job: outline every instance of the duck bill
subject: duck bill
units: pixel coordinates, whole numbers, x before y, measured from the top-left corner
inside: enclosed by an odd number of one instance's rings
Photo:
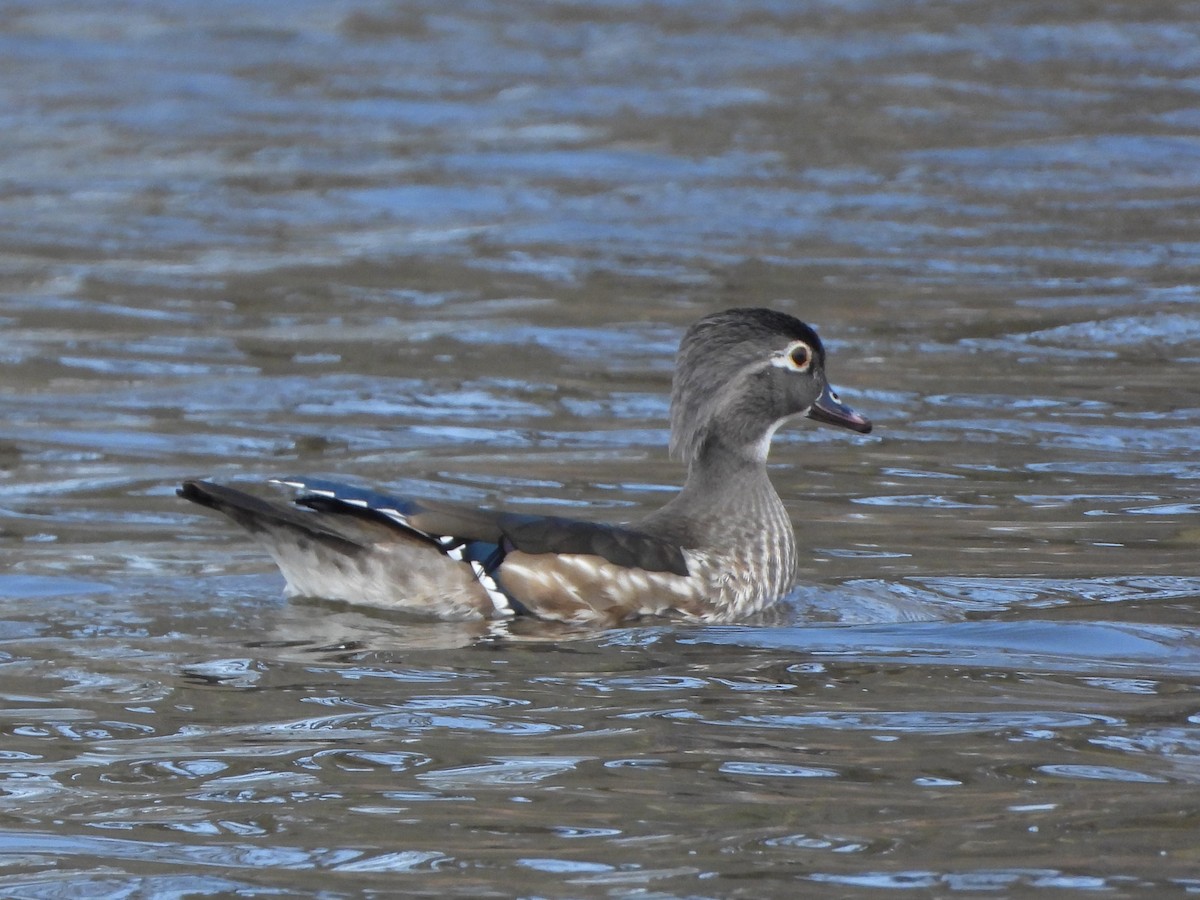
[[[817,421],[846,428],[864,434],[869,433],[872,429],[872,423],[868,419],[841,402],[831,388],[827,385],[808,411],[807,416]]]

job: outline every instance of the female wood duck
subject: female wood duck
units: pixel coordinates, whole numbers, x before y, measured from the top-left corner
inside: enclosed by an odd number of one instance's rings
[[[271,502],[232,488],[202,481],[185,481],[178,495],[226,514],[264,544],[284,574],[289,595],[313,596],[458,620],[526,615],[572,624],[607,625],[645,615],[677,615],[710,622],[730,621],[760,611],[780,599],[796,583],[797,551],[791,520],[767,475],[766,462],[772,435],[785,420],[798,415],[868,434],[872,423],[841,402],[825,377],[825,351],[815,331],[797,319],[781,312],[758,309],[731,309],[702,319],[685,332],[678,353],[671,403],[670,453],[688,464],[687,484],[667,505],[631,525],[606,525],[558,517],[497,512],[388,495],[304,476],[279,480],[299,492],[291,504]]]

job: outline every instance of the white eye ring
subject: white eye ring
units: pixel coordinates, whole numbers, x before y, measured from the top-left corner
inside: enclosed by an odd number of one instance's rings
[[[789,346],[772,358],[773,365],[799,372],[806,372],[811,369],[814,356],[813,348],[806,342],[797,340],[788,345]]]

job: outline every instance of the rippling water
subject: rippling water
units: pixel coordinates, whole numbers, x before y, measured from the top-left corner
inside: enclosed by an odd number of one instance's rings
[[[14,897],[166,895],[682,897],[846,896],[887,889],[1018,894],[1200,890],[1194,787],[1200,782],[1200,316],[1200,139],[1200,22],[1194,2],[1017,3],[865,1],[707,3],[135,2],[92,4],[9,2],[0,18],[0,360],[0,893]],[[597,634],[493,633],[459,624],[417,623],[280,597],[281,581],[260,550],[172,494],[186,475],[252,480],[296,471],[338,473],[432,496],[624,520],[661,503],[681,476],[664,451],[671,356],[682,327],[707,311],[768,303],[816,323],[830,344],[832,375],[844,395],[878,423],[868,439],[802,425],[778,435],[772,472],[811,558],[786,614],[770,625],[710,628],[659,623]]]

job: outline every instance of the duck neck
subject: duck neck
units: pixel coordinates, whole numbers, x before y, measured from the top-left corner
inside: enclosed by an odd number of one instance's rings
[[[645,521],[645,525],[690,547],[737,547],[741,545],[772,545],[781,555],[794,556],[794,536],[790,519],[767,474],[765,450],[770,438],[769,434],[765,440],[749,445],[736,446],[713,440],[706,441],[690,462],[687,481],[675,498]]]
[[[682,492],[700,494],[712,500],[728,496],[732,498],[765,491],[775,495],[767,473],[765,452],[761,452],[757,445],[743,446],[733,446],[717,440],[711,440],[704,443],[689,464],[687,480]]]

